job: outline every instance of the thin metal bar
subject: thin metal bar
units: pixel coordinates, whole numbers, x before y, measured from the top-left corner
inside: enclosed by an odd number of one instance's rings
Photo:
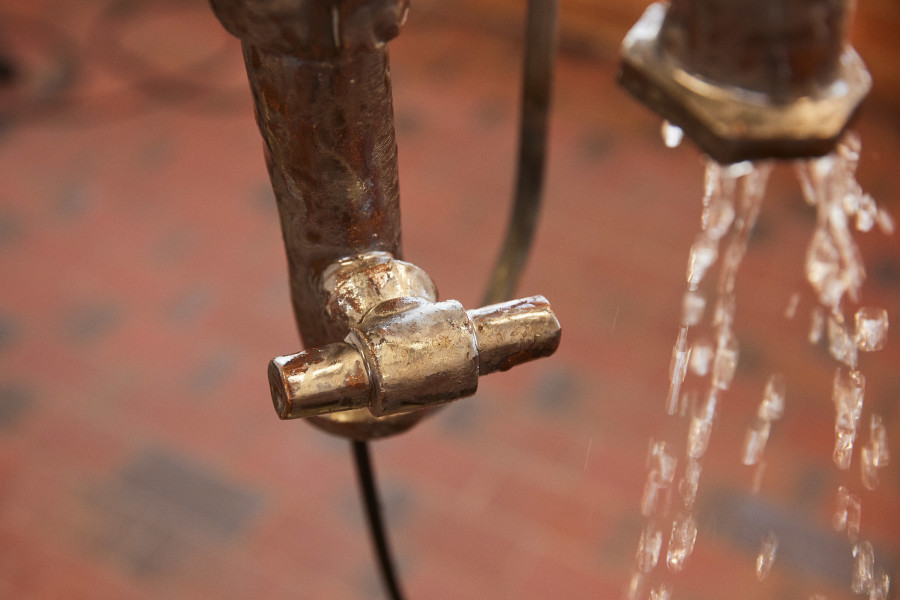
[[[518,169],[514,204],[503,246],[483,300],[483,304],[494,304],[511,298],[527,259],[533,239],[541,203],[546,156],[546,144],[552,88],[554,58],[556,43],[558,0],[529,0],[527,13]]]
[[[384,525],[374,472],[370,456],[367,441],[352,441],[357,476],[364,503],[372,541],[376,553],[382,581],[391,600],[400,600],[404,598],[400,587]]]

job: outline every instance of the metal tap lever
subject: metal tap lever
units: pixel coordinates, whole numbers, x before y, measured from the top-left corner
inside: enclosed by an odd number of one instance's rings
[[[368,407],[374,416],[399,414],[438,405],[476,392],[479,376],[552,354],[558,346],[561,333],[560,326],[547,300],[540,295],[466,311],[455,299],[436,303],[423,298],[405,297],[386,300],[373,308],[357,327],[353,327],[344,341],[271,360],[268,372],[273,402],[281,419],[302,418]]]

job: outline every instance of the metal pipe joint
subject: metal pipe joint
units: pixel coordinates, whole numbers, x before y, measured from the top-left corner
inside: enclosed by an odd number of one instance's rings
[[[361,441],[406,431],[426,414],[428,408],[474,392],[480,375],[552,353],[559,343],[560,327],[546,300],[538,297],[467,312],[455,301],[437,302],[437,289],[425,271],[402,260],[398,169],[387,42],[398,34],[407,16],[408,0],[210,0],[216,14],[226,29],[241,39],[245,63],[285,243],[294,313],[306,351],[272,360],[268,372],[273,401],[280,418],[308,417],[311,423],[327,431]]]
[[[280,419],[315,417],[345,411],[366,409],[375,417],[398,415],[432,407],[475,393],[480,376],[554,353],[560,341],[560,326],[546,299],[538,296],[466,311],[457,300],[437,301],[435,287],[426,273],[414,265],[394,259],[381,251],[341,261],[327,270],[323,286],[330,317],[348,322],[349,333],[343,341],[271,360],[268,373],[273,402]]]
[[[680,128],[705,152],[721,163],[770,158],[796,158],[822,155],[830,152],[847,127],[871,87],[871,79],[862,61],[846,40],[853,2],[847,0],[673,0],[669,4],[652,3],[623,41],[619,82],[641,102]]]

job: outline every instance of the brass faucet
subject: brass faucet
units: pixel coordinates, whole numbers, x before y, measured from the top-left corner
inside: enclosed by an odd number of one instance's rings
[[[407,0],[212,0],[213,9],[227,30],[240,38],[271,180],[275,192],[288,259],[294,313],[307,351],[274,359],[269,366],[270,389],[279,418],[305,417],[325,430],[360,441],[406,431],[434,406],[476,392],[478,376],[552,353],[559,344],[560,327],[545,298],[537,297],[466,311],[454,300],[438,302],[435,285],[423,270],[402,260],[397,160],[387,42],[398,34],[409,12]]]

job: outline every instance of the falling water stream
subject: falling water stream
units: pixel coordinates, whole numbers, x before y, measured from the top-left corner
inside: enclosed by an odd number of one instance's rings
[[[627,600],[666,600],[673,597],[676,575],[686,567],[697,541],[698,531],[695,503],[703,469],[703,461],[722,399],[728,393],[739,359],[739,343],[732,328],[737,304],[735,281],[758,216],[773,162],[743,162],[725,166],[707,158],[700,231],[690,249],[686,274],[687,288],[682,300],[682,314],[669,368],[669,387],[664,406],[667,415],[686,420],[685,456],[677,456],[672,441],[650,439],[646,481],[639,508],[645,520],[626,594]],[[855,176],[860,150],[860,140],[850,132],[827,157],[794,162],[804,199],[817,211],[816,225],[805,258],[805,275],[818,301],[810,316],[809,342],[817,343],[826,335],[829,354],[839,363],[833,375],[832,401],[835,408],[835,439],[833,462],[838,470],[850,469],[854,448],[859,446],[860,484],[870,491],[878,485],[878,473],[889,461],[886,430],[880,415],[871,414],[862,422],[866,378],[858,366],[858,353],[879,350],[885,346],[888,328],[888,312],[878,307],[862,306],[848,319],[846,306],[858,303],[866,272],[850,226],[865,232],[876,226],[886,234],[893,233],[893,221],[857,183]],[[860,496],[842,485],[836,491],[836,506],[832,522],[835,531],[844,532],[852,544],[853,579],[846,584],[853,592],[873,600],[887,600],[890,580],[878,563],[871,542],[859,539],[862,514]],[[784,375],[772,372],[767,381],[755,415],[748,425],[741,454],[742,463],[756,469],[750,489],[757,494],[765,471],[765,450],[770,434],[789,406]],[[779,542],[778,531],[768,531],[760,540],[755,566],[757,580],[764,581],[775,564]],[[674,148],[681,140],[681,130],[665,122],[661,130],[666,145]],[[791,320],[796,315],[800,294],[793,294],[784,315]],[[701,383],[700,389],[685,389],[684,382],[688,371]],[[718,275],[713,286],[707,276],[718,262]],[[668,570],[652,577],[657,584],[648,590],[651,572],[658,569]],[[809,599],[824,600],[824,596],[810,591]]]

